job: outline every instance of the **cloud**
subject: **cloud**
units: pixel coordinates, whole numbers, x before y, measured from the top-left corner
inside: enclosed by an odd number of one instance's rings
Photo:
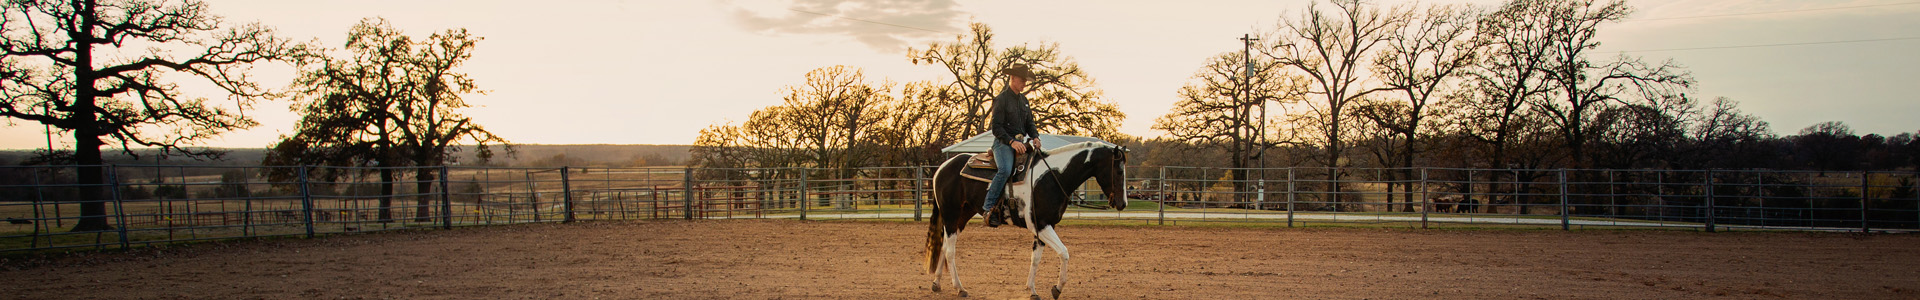
[[[962,20],[966,15],[953,0],[857,0],[845,1],[823,0],[797,0],[784,4],[751,5],[743,3],[730,3],[730,15],[735,22],[749,31],[772,35],[804,34],[844,35],[878,51],[892,53],[902,52],[911,42],[950,36],[962,32]]]

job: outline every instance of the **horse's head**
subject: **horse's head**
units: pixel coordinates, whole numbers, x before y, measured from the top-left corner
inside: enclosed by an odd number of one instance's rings
[[[1128,151],[1125,147],[1117,146],[1107,146],[1096,150],[1092,165],[1093,176],[1108,199],[1109,205],[1117,211],[1123,211],[1127,204],[1127,189],[1125,169]]]

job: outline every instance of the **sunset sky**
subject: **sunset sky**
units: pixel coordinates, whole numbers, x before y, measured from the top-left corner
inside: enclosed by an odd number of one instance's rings
[[[781,88],[800,83],[808,70],[836,65],[862,68],[867,76],[899,83],[942,79],[940,67],[910,64],[903,55],[907,47],[952,39],[971,20],[991,25],[1000,46],[1056,41],[1063,53],[1076,59],[1127,116],[1120,131],[1137,136],[1159,136],[1148,127],[1177,101],[1176,92],[1211,55],[1241,50],[1240,35],[1272,30],[1280,15],[1295,16],[1310,1],[927,1],[907,7],[876,7],[917,1],[523,1],[306,1],[208,0],[213,13],[231,22],[261,22],[296,40],[316,40],[327,47],[339,48],[347,29],[363,18],[382,17],[412,36],[424,36],[447,28],[465,28],[484,39],[465,68],[489,94],[468,96],[477,107],[468,111],[479,123],[517,144],[691,144],[701,127],[745,120],[753,110],[780,103]],[[1860,133],[1895,134],[1920,130],[1920,94],[1913,91],[1920,77],[1920,1],[1680,0],[1676,1],[1631,1],[1637,11],[1624,22],[1603,26],[1598,60],[1622,53],[1653,61],[1672,59],[1687,67],[1699,82],[1693,95],[1703,100],[1725,96],[1741,102],[1743,109],[1767,122],[1784,135],[1820,121],[1843,121]],[[256,148],[267,146],[290,129],[297,118],[283,101],[261,103],[249,112],[262,126],[229,134],[201,146]],[[0,131],[0,149],[45,148],[41,125],[11,119]],[[283,85],[294,71],[286,66],[261,66],[254,74],[271,86]],[[792,8],[898,25],[892,26],[799,13]],[[189,95],[218,99],[225,97],[190,85]],[[55,137],[54,147],[71,148],[71,137]],[[1424,1],[1494,5],[1500,1]]]

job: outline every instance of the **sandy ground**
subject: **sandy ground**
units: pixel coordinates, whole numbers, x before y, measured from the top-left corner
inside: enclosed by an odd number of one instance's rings
[[[925,224],[897,222],[833,222],[776,220],[610,222],[504,226],[260,241],[229,242],[46,258],[12,257],[0,263],[0,299],[122,298],[157,299],[635,299],[775,299],[802,298],[959,299],[949,282],[941,293],[928,290],[932,277],[921,272]],[[1725,298],[1920,299],[1920,236],[1819,233],[1713,233],[1662,231],[1563,231],[1243,228],[1123,226],[1069,226],[1059,231],[1073,253],[1064,299],[1462,299],[1644,299]],[[973,299],[1025,299],[1030,238],[1023,229],[970,227],[960,242],[962,279]],[[1057,277],[1057,256],[1049,251],[1039,273],[1042,289]]]

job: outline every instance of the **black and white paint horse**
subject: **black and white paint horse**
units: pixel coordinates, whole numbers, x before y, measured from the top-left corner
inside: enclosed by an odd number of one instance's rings
[[[1082,142],[1056,148],[1043,153],[1036,151],[1019,183],[1009,183],[1000,204],[1005,211],[1010,224],[1029,229],[1034,238],[1029,276],[1029,292],[1033,299],[1041,299],[1034,287],[1034,278],[1045,246],[1060,255],[1061,277],[1052,290],[1053,298],[1058,299],[1062,287],[1066,282],[1066,264],[1070,255],[1055,229],[1070,204],[1070,193],[1089,179],[1095,179],[1113,209],[1125,209],[1125,175],[1126,149],[1114,145],[1100,142]],[[927,272],[934,276],[932,291],[940,292],[940,273],[943,269],[951,276],[952,284],[961,297],[968,295],[959,280],[956,249],[957,235],[964,230],[969,220],[981,213],[988,183],[963,177],[960,173],[973,154],[959,154],[940,165],[934,177],[933,209],[927,239]]]

